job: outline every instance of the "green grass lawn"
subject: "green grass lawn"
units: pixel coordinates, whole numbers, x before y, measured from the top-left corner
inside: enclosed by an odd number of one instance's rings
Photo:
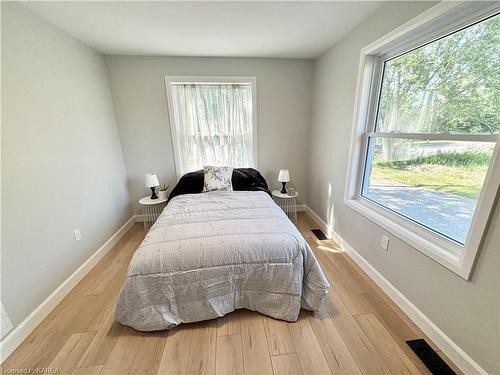
[[[446,155],[422,157],[405,161],[383,162],[375,159],[372,169],[371,179],[371,183],[398,184],[441,191],[474,199],[478,199],[488,167],[489,161],[491,154],[485,156],[484,153],[474,153],[471,157],[471,153],[451,153]]]

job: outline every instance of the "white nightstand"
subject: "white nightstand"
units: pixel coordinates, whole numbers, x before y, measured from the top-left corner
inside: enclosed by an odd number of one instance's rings
[[[148,231],[159,216],[165,207],[168,199],[162,199],[160,198],[156,199],[152,199],[148,196],[143,198],[139,200],[139,205],[141,203],[143,216],[144,228],[145,234]]]
[[[292,195],[285,194],[280,192],[280,190],[273,190],[272,195],[274,200],[283,210],[288,216],[291,220],[296,222],[297,218],[297,210],[296,199],[300,193],[296,192]]]

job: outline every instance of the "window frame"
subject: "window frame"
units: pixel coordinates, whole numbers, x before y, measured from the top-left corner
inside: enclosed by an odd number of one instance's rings
[[[178,179],[182,178],[180,151],[180,146],[175,123],[175,117],[172,96],[172,85],[178,83],[189,84],[207,84],[211,83],[218,84],[250,84],[252,88],[252,131],[254,168],[258,168],[257,125],[257,80],[255,76],[165,76],[165,83],[167,100],[169,123],[176,174]]]
[[[354,119],[351,140],[351,145],[344,197],[345,204],[392,234],[466,280],[470,278],[492,214],[499,196],[500,174],[500,135],[433,134],[409,133],[375,133],[375,129],[384,63],[388,60],[401,55],[494,15],[500,11],[500,6],[496,3],[468,3],[442,2],[426,11],[365,47],[361,50],[354,110]],[[462,245],[371,200],[362,196],[365,170],[369,152],[368,145],[369,138],[373,136],[391,138],[410,138],[435,140],[444,139],[486,141],[496,142],[494,151],[478,201],[465,244]]]

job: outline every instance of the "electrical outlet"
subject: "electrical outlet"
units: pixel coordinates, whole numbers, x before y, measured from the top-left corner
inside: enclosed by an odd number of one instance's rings
[[[388,250],[389,242],[389,238],[387,236],[383,235],[381,241],[380,246],[383,250],[387,251]]]
[[[75,241],[78,242],[82,239],[82,236],[79,229],[77,229],[73,231]]]

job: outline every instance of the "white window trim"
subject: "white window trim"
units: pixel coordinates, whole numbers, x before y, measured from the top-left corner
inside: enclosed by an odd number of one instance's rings
[[[457,140],[496,141],[496,145],[466,241],[463,246],[420,225],[366,198],[361,195],[366,156],[368,137],[374,130],[376,109],[381,82],[383,61],[401,54],[480,20],[499,11],[499,3],[457,2],[442,2],[426,11],[362,49],[360,58],[349,163],[346,180],[345,195],[345,204],[394,235],[466,280],[470,279],[472,272],[500,191],[500,136],[452,135]],[[430,136],[426,134],[425,139],[439,139],[440,134]],[[419,139],[422,134],[404,134]],[[402,134],[391,134],[392,138]]]
[[[257,80],[255,76],[166,76],[165,78],[166,92],[171,135],[177,179],[183,176],[180,167],[180,147],[175,124],[175,117],[173,107],[172,94],[171,85],[177,83],[202,83],[206,84],[210,83],[225,84],[252,84],[252,119],[254,167],[258,168],[257,139],[257,118],[258,114],[257,107]]]

